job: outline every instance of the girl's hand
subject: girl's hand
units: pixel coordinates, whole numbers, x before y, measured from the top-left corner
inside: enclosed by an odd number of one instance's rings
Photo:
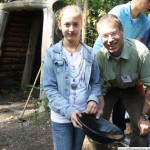
[[[82,116],[79,110],[76,110],[72,113],[71,118],[71,122],[73,123],[74,127],[78,128],[82,128],[82,126],[80,122],[78,120],[77,116],[82,117]]]

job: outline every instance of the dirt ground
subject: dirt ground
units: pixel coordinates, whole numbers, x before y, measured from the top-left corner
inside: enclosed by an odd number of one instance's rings
[[[37,112],[35,107],[36,105],[35,101],[36,97],[33,101],[33,99],[29,100],[27,107],[23,116],[24,122],[20,121],[18,118],[22,115],[25,104],[26,103],[29,92],[24,92],[17,90],[0,90],[0,150],[53,150],[52,138],[50,126],[49,112],[48,111],[41,113]],[[86,136],[83,146],[83,150],[93,150],[92,146]],[[34,92],[33,95],[31,96],[34,96]]]
[[[18,91],[0,90],[0,150],[53,150],[52,138],[51,134],[50,125],[49,113],[48,112],[38,113],[35,111],[35,105],[33,101],[34,100],[30,100],[28,104],[23,117],[26,121],[22,122],[18,119],[22,114],[27,98],[28,95],[23,93],[23,92]],[[84,142],[83,150],[92,150],[91,145],[87,139],[87,137]]]

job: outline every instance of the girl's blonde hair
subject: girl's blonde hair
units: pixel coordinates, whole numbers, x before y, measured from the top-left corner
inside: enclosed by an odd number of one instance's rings
[[[59,21],[61,21],[61,19],[65,11],[68,11],[69,14],[70,11],[75,13],[77,15],[81,16],[82,19],[82,15],[83,13],[80,7],[76,5],[68,5],[59,10],[56,14],[56,19],[57,23]]]

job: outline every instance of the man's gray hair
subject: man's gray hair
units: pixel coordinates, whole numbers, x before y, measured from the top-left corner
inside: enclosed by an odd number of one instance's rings
[[[107,22],[116,21],[116,24],[120,30],[121,28],[122,30],[123,26],[120,20],[116,15],[111,14],[107,14],[103,16],[99,19],[99,20],[97,24],[97,29],[98,33],[100,29],[100,24],[104,22]]]

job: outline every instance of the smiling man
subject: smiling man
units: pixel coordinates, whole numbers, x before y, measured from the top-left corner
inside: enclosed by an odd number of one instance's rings
[[[98,62],[101,72],[101,84],[102,94],[101,101],[104,101],[104,105],[103,116],[104,118],[109,120],[112,111],[114,107],[118,100],[121,100],[130,116],[131,123],[133,130],[130,146],[139,147],[147,147],[147,136],[148,130],[143,133],[143,135],[140,135],[140,131],[138,127],[138,122],[141,116],[148,115],[143,113],[147,112],[146,111],[144,106],[143,108],[144,100],[150,99],[150,92],[147,92],[146,92],[145,98],[138,88],[138,84],[139,78],[147,88],[147,91],[149,91],[150,87],[150,69],[146,69],[150,67],[150,54],[148,48],[143,44],[137,40],[131,39],[124,39],[124,29],[120,20],[116,16],[111,14],[107,14],[101,18],[97,24],[97,29],[100,37],[104,46],[97,54],[97,58]]]
[[[124,37],[127,38],[131,38],[136,39],[140,41],[142,40],[145,30],[147,26],[147,19],[145,13],[146,12],[150,9],[150,0],[132,0],[125,4],[115,6],[115,7],[107,13],[112,14],[113,14],[117,16],[121,21],[124,28]],[[101,48],[103,46],[101,40],[99,36],[98,36],[94,44],[93,49],[96,52],[98,52]]]
[[[145,30],[147,26],[147,18],[145,14],[145,12],[149,10],[150,6],[150,0],[132,0],[127,3],[115,6],[115,7],[111,9],[111,10],[107,13],[116,15],[121,21],[124,28],[124,37],[127,38],[132,38],[141,41],[145,32]],[[113,123],[116,125],[123,131],[126,129],[125,116],[125,111],[126,111],[121,101],[118,101],[115,106],[113,110],[112,119]],[[95,42],[93,48],[94,52],[98,52],[102,47],[103,45],[101,40],[99,36],[98,37]],[[140,81],[139,82],[139,87],[143,93],[144,94],[143,86],[142,85]],[[120,114],[119,116],[117,115]]]

